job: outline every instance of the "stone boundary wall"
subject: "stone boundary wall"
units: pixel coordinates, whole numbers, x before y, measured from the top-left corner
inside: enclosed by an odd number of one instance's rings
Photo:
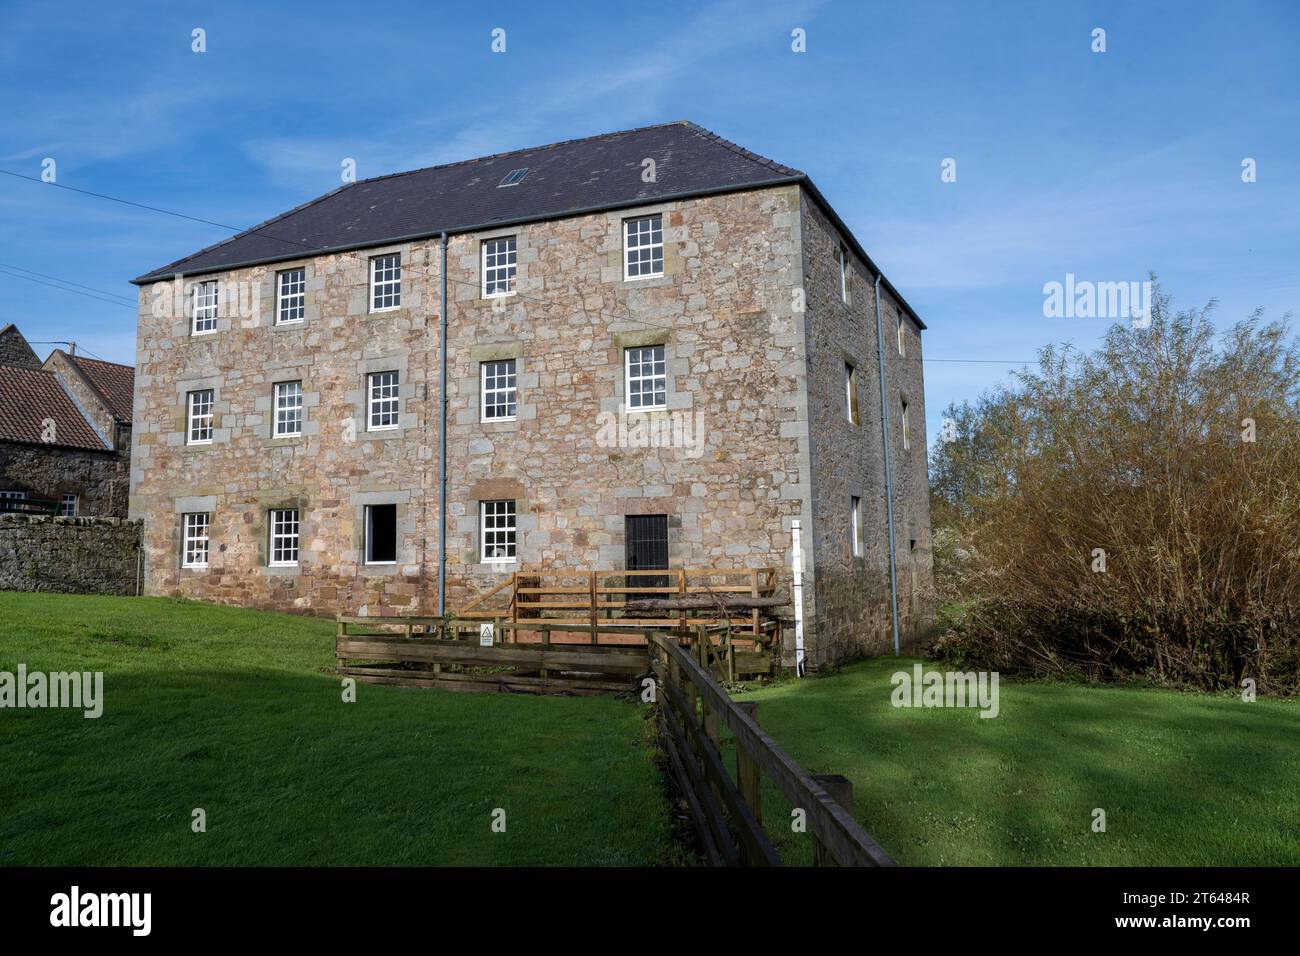
[[[0,514],[0,590],[127,595],[136,595],[141,531],[141,522],[117,518],[59,517],[18,514]]]

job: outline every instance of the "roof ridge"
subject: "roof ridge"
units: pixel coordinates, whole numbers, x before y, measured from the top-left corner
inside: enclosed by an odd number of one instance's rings
[[[75,355],[64,353],[71,359],[77,362],[92,362],[100,364],[110,365],[134,371],[135,366],[125,363],[119,363],[106,360],[79,355]]]
[[[498,159],[516,154],[537,152],[594,140],[611,138],[679,125],[701,129],[689,120],[675,120],[661,123],[571,138],[542,145],[503,151],[496,153],[390,173],[359,180],[351,185],[360,185],[413,174],[457,167]]]

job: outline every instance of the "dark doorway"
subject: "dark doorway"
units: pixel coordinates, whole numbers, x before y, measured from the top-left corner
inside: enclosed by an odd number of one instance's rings
[[[627,515],[625,527],[626,555],[626,569],[631,570],[668,569],[668,524],[666,515]],[[636,575],[628,578],[627,587],[668,587],[668,575]]]

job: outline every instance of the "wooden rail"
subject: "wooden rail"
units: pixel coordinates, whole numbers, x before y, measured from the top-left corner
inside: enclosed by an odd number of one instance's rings
[[[594,628],[586,643],[551,643],[551,625],[386,616],[338,616],[336,642],[336,671],[372,683],[471,691],[489,690],[532,693],[561,693],[583,695],[628,691],[649,671],[646,633],[639,634],[641,645],[594,643],[599,632],[614,629]],[[492,628],[491,644],[482,644],[479,628],[488,623]],[[519,642],[519,631],[540,632],[536,641]],[[627,628],[618,628],[618,637],[627,638]],[[571,624],[553,630],[575,631]]]
[[[601,634],[613,634],[617,628],[626,628],[636,644],[644,641],[638,636],[647,628],[673,631],[684,636],[697,626],[726,627],[725,638],[717,631],[716,642],[726,641],[734,650],[732,675],[770,673],[781,644],[781,621],[775,614],[778,574],[776,568],[680,569],[517,571],[463,605],[455,614],[460,619],[546,624],[555,635],[567,630],[597,629]],[[669,610],[637,607],[638,602],[677,599],[687,606],[691,597],[713,599],[717,605]],[[645,583],[658,580],[666,580],[667,584]]]
[[[893,866],[894,862],[852,817],[851,785],[842,777],[815,777],[804,772],[756,722],[756,705],[734,702],[711,675],[711,643],[697,639],[688,653],[674,636],[660,632],[649,633],[651,666],[655,675],[660,721],[670,766],[685,796],[708,860],[715,865],[780,865],[780,858],[762,827],[761,779],[765,774],[794,808],[804,811],[807,829],[814,839],[814,862],[819,865],[862,866]],[[734,780],[726,771],[720,748],[722,726],[727,727],[735,738],[737,766]]]

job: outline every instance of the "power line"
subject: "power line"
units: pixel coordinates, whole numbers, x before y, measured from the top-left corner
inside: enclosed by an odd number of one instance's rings
[[[60,277],[39,272],[4,262],[0,262],[0,267],[52,280],[102,295],[118,299],[134,307],[136,303],[132,298],[116,293],[110,292],[67,280]]]
[[[116,305],[125,308],[136,309],[135,305],[127,303],[121,300],[114,300],[99,295],[81,291],[61,285],[17,273],[10,272],[0,267],[0,273],[15,278],[21,279],[92,299],[108,304]]]

